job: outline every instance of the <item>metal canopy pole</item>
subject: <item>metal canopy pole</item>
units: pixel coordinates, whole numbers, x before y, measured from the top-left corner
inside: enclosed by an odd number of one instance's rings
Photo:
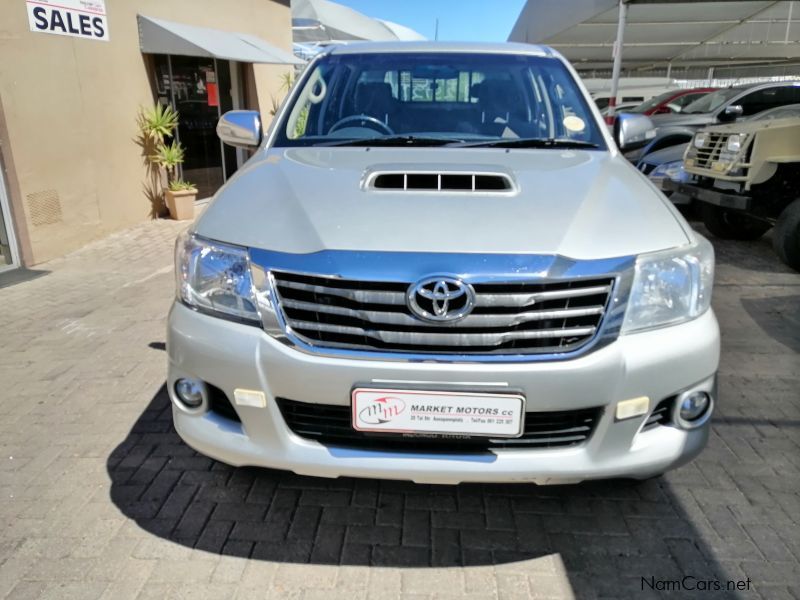
[[[608,119],[609,123],[613,122],[614,116],[616,112],[617,98],[621,68],[623,49],[623,40],[627,14],[627,7],[626,0],[619,0],[619,13],[617,35],[614,47],[614,60],[613,64],[611,88],[609,103]]]

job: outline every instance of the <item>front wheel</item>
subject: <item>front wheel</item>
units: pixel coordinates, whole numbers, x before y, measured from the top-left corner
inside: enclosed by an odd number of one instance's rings
[[[797,199],[784,209],[777,222],[773,234],[773,248],[780,259],[786,264],[795,270],[800,271],[800,199]]]
[[[756,219],[742,213],[712,205],[703,203],[701,211],[702,220],[707,229],[718,238],[733,240],[754,240],[760,238],[771,226],[770,224]]]

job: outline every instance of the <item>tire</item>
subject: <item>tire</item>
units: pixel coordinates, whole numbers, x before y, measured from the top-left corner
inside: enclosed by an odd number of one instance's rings
[[[739,212],[704,203],[702,203],[701,214],[702,220],[707,229],[715,236],[722,239],[746,241],[758,239],[771,228],[770,224],[753,218]]]
[[[777,222],[773,234],[773,247],[780,260],[795,270],[800,271],[800,199],[797,199],[784,209]]]

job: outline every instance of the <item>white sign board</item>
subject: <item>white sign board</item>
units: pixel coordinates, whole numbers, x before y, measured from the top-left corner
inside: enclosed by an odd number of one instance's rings
[[[34,32],[71,36],[94,40],[109,41],[105,0],[26,0],[30,29]]]
[[[429,433],[477,436],[517,437],[522,433],[524,409],[524,397],[514,394],[478,394],[455,392],[398,390],[388,389],[358,388],[352,391],[352,422],[354,429],[361,431],[407,433]]]

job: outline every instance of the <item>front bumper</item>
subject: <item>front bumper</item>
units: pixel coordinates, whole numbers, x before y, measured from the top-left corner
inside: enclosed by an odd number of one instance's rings
[[[168,330],[169,373],[168,386],[176,429],[185,442],[200,452],[228,464],[270,467],[307,475],[329,477],[349,476],[412,480],[419,483],[516,482],[560,483],[599,478],[622,477],[646,478],[690,461],[706,445],[709,424],[689,431],[666,425],[640,432],[647,415],[616,422],[614,416],[617,401],[648,395],[651,409],[663,399],[690,388],[713,392],[719,357],[719,330],[713,311],[681,325],[621,337],[614,343],[575,359],[558,362],[511,363],[439,363],[363,360],[325,357],[308,354],[283,345],[258,328],[200,314],[178,303],[170,311]],[[274,399],[280,397],[311,403],[349,405],[353,383],[374,381],[385,387],[425,383],[461,390],[490,387],[521,389],[527,399],[527,411],[567,410],[602,406],[606,407],[591,438],[579,446],[557,449],[500,449],[473,454],[390,452],[326,446],[297,436],[287,426]],[[197,377],[223,390],[233,403],[235,388],[264,391],[267,407],[236,406],[241,424],[207,411],[187,412],[175,398],[174,383],[180,377]]]
[[[688,204],[693,200],[707,203],[718,207],[743,211],[749,211],[751,207],[751,198],[746,195],[739,194],[701,187],[696,185],[666,180],[663,184],[662,189],[673,192],[672,198],[674,203]],[[676,203],[676,199],[689,199],[684,201],[678,200]]]

